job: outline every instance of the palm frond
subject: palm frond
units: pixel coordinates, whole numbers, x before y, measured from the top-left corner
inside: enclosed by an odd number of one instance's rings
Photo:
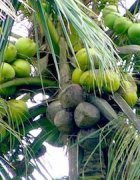
[[[50,33],[47,22],[45,16],[43,8],[40,1],[38,0],[36,2],[36,3],[32,0],[31,1],[32,5],[35,10],[36,10],[35,17],[36,19],[39,18],[40,22],[44,32],[47,42],[49,45],[53,58],[54,62],[58,77],[59,82],[60,80],[60,75],[58,65],[56,56],[55,51],[53,45],[53,44]]]
[[[71,45],[68,34],[66,33],[67,29],[65,28],[64,17],[69,25],[70,22],[77,32],[81,40],[83,41],[84,45],[87,49],[87,52],[90,47],[94,49],[97,56],[103,67],[103,68],[108,69],[110,68],[114,70],[118,71],[117,66],[117,61],[122,59],[118,56],[113,43],[109,38],[99,27],[95,22],[95,21],[90,19],[85,13],[82,9],[85,6],[78,0],[73,1],[73,0],[68,1],[64,0],[65,1],[59,0],[57,0],[53,3],[55,3],[60,17],[61,24],[63,28],[65,35],[70,46],[71,48]],[[90,62],[92,66],[92,69],[94,69],[93,63],[90,57]],[[116,54],[117,58],[114,58]],[[89,12],[91,13],[90,9]],[[73,51],[72,47],[72,51],[73,53]],[[63,16],[64,18],[61,17]]]
[[[11,2],[8,0],[2,1],[4,0],[0,0],[0,19],[3,20],[5,19],[5,15],[7,15],[11,17],[12,19],[16,19],[17,15],[16,14],[16,10],[13,5],[12,2]],[[34,11],[27,3],[24,3],[26,2],[22,0],[18,0],[18,2],[22,3],[26,9]]]
[[[0,0],[0,19],[4,20],[5,19],[5,15],[7,15],[14,19],[16,18],[16,12],[12,4],[9,0],[3,1],[4,0]]]
[[[133,126],[130,125],[132,124],[127,124],[125,121],[124,124],[121,125],[116,133],[116,135],[113,140],[112,143],[109,148],[108,157],[108,171],[107,178],[109,179],[113,178],[117,179],[139,179],[140,175],[140,165],[139,163],[140,159],[140,155],[139,150],[140,152],[140,147],[139,143],[140,137],[139,135]]]
[[[138,132],[131,123],[127,121],[127,119],[124,115],[120,114],[118,118],[113,120],[108,123],[102,128],[101,128],[93,133],[91,133],[78,141],[76,144],[78,143],[79,144],[85,141],[89,138],[93,138],[97,136],[99,134],[100,138],[99,141],[90,154],[85,163],[82,170],[83,178],[84,180],[84,171],[94,153],[98,150],[100,150],[102,142],[106,139],[107,141],[107,145],[109,149],[108,152],[108,161],[107,174],[106,179],[110,180],[113,179],[117,180],[118,179],[129,179],[127,180],[135,179],[139,179],[140,177],[140,162],[139,164],[140,158],[140,146],[139,142],[140,140],[140,136]]]

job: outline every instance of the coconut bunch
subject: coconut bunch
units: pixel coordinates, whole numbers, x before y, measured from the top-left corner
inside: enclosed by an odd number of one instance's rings
[[[84,90],[79,84],[71,84],[66,87],[59,95],[57,100],[50,103],[47,108],[47,117],[51,122],[51,123],[55,125],[60,132],[68,136],[77,136],[79,140],[80,141],[85,135],[86,132],[91,133],[98,130],[99,125],[103,124],[115,118],[117,118],[117,114],[114,110],[106,100],[102,98],[96,97],[90,94],[85,95]],[[85,142],[87,143],[79,143],[81,147],[85,149],[91,149],[98,144],[99,140],[99,134],[96,134],[95,137],[90,138]],[[103,143],[103,147],[105,147],[105,143]]]
[[[100,128],[105,126],[108,122],[119,118],[118,114],[119,112],[118,107],[116,110],[116,105],[109,104],[109,101],[98,95],[94,96],[94,93],[87,93],[87,89],[83,88],[80,84],[73,84],[66,86],[58,96],[57,100],[50,103],[47,108],[47,118],[58,130],[61,134],[61,141],[65,144],[67,143],[66,138],[73,136],[77,137],[77,141],[80,147],[85,150],[92,151],[98,144],[101,140],[101,148],[103,149],[107,147],[111,139],[111,134],[105,137],[99,132]],[[121,95],[129,105],[133,107],[136,103],[137,99],[137,87],[134,80],[132,76],[125,73],[121,84],[123,84],[119,88],[117,92],[121,94]],[[65,141],[62,139],[65,135]],[[51,140],[51,146],[53,143]],[[85,136],[87,138],[84,140]]]
[[[123,35],[125,34],[128,38],[132,44],[140,45],[140,23],[133,22],[127,17],[122,16],[118,11],[117,6],[113,5],[107,5],[109,6],[105,6],[105,7],[102,11],[103,18],[104,24],[107,27],[111,30],[115,32],[115,34],[119,35],[123,34]]]
[[[35,55],[37,50],[36,47],[36,43],[32,40],[28,38],[25,38],[21,37],[23,38],[19,38],[15,44],[13,44],[9,43],[6,47],[4,51],[4,57],[3,55],[4,62],[2,62],[0,69],[0,84],[4,83],[11,80],[15,78],[19,78],[30,77],[31,75],[31,65],[29,60]],[[0,95],[3,96],[9,96],[15,93],[16,87],[9,88],[4,88],[0,89]]]
[[[93,71],[91,68],[91,64],[88,57],[88,54],[85,48],[81,48],[76,54],[76,60],[77,58],[76,67],[72,73],[72,83],[77,84],[78,84],[83,88],[84,92],[93,93],[102,96],[102,94],[112,94],[116,92],[120,93],[121,95],[128,104],[133,107],[136,103],[138,98],[137,95],[137,86],[134,79],[131,74],[123,73],[120,76],[117,72],[107,69],[109,70],[102,70],[100,67],[100,63],[94,51],[95,50],[91,48],[89,52],[92,57],[93,63],[95,68]]]
[[[5,137],[9,136],[9,132],[13,132],[10,129],[10,128],[14,130],[13,131],[17,129],[19,130],[19,126],[23,125],[23,124],[27,119],[28,121],[29,115],[29,110],[26,103],[22,100],[11,99],[7,101],[1,98],[0,99],[0,118],[2,122],[2,119],[4,123],[2,124],[0,124],[0,142],[2,142],[5,138]]]
[[[32,40],[28,38],[19,38],[15,44],[9,43],[7,45],[4,50],[3,58],[3,62],[1,63],[0,70],[0,83],[1,85],[7,82],[17,78],[21,78],[30,77],[31,75],[31,65],[29,61],[29,59],[33,57],[36,53],[36,43]],[[5,137],[10,136],[16,133],[19,134],[21,129],[22,132],[23,128],[20,129],[19,127],[20,126],[24,127],[24,123],[29,117],[29,110],[25,102],[22,100],[13,99],[7,100],[0,98],[0,122],[1,120],[0,127],[0,139],[1,143],[5,138]],[[0,88],[0,96],[6,98],[15,94],[16,88],[15,86],[11,86],[4,88]]]

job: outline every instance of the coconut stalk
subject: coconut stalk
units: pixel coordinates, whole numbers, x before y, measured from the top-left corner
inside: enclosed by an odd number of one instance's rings
[[[10,81],[4,83],[0,85],[0,87],[1,89],[15,86],[17,86],[15,87],[24,85],[28,86],[32,86],[30,85],[35,86],[42,86],[42,82],[43,84],[43,86],[46,87],[55,86],[56,88],[57,84],[55,81],[54,81],[43,79],[43,82],[40,81],[40,78],[36,77],[28,77],[30,78],[26,77],[28,78],[17,78]]]
[[[60,49],[61,47],[60,52],[59,66],[60,74],[60,85],[61,89],[63,89],[68,85],[70,84],[70,78],[71,80],[70,71],[69,64],[68,64],[66,52],[67,50],[67,45],[64,39],[62,37],[60,40]]]
[[[68,64],[66,52],[67,52],[67,45],[64,39],[64,38],[61,37],[60,40],[60,57],[59,62],[60,78],[60,86],[61,90],[62,90],[69,85],[70,85],[70,78],[71,80],[70,71],[69,64]],[[79,175],[78,168],[78,145],[72,146],[75,142],[75,138],[74,137],[70,137],[72,138],[69,138],[68,143],[69,148],[68,152],[69,160],[69,180],[71,180],[78,179]]]

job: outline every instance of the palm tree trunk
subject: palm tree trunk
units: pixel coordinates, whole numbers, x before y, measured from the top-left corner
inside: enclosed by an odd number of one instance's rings
[[[86,150],[85,152],[84,150],[84,157],[82,163],[81,162],[79,169],[80,167],[80,173],[79,171],[80,176],[80,180],[84,179],[85,180],[105,180],[106,173],[106,169],[104,161],[104,156],[102,150],[101,153],[98,149],[95,153],[92,154],[92,152]]]

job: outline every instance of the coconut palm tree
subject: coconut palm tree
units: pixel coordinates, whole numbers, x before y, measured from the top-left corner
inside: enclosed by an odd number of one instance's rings
[[[139,43],[131,41],[127,33],[123,34],[116,34],[114,30],[106,28],[104,24],[105,20],[102,9],[106,6],[106,1],[101,1],[57,0],[35,1],[31,0],[25,3],[21,1],[13,0],[10,4],[9,1],[0,1],[1,15],[2,15],[1,26],[2,32],[0,36],[0,55],[1,63],[3,63],[5,50],[8,39],[11,33],[11,29],[18,12],[22,13],[32,24],[30,31],[30,38],[33,38],[36,43],[37,51],[33,58],[28,57],[28,61],[32,64],[34,71],[30,77],[18,77],[6,82],[2,82],[0,87],[2,92],[7,88],[16,88],[13,94],[0,93],[3,98],[5,103],[1,103],[2,108],[7,110],[1,117],[1,125],[8,132],[1,141],[1,159],[4,164],[1,169],[1,173],[8,179],[8,174],[3,167],[8,167],[14,177],[19,177],[24,176],[29,177],[31,173],[26,169],[33,169],[30,159],[35,159],[44,153],[42,144],[45,141],[55,146],[60,146],[67,145],[69,152],[69,180],[84,179],[131,179],[140,179],[140,154],[139,133],[140,129],[139,116],[139,102],[135,103],[132,108],[133,103],[124,96],[125,82],[131,83],[131,95],[139,91]],[[42,102],[29,109],[26,121],[17,126],[11,124],[11,116],[6,102],[12,99],[23,96],[21,100],[28,101],[33,101],[35,95],[41,92],[44,98]],[[83,47],[89,61],[90,71],[95,77],[92,83],[93,86],[95,80],[97,88],[91,91],[90,87],[85,90],[85,84],[89,79],[83,80],[83,86],[73,85],[72,73],[77,66],[80,67],[77,52]],[[88,117],[91,116],[91,108],[99,112],[98,122],[89,126],[80,126],[78,117],[82,118],[84,110]],[[98,68],[104,78],[107,71],[111,72],[104,83],[104,89],[98,81],[95,75],[97,71],[90,49],[94,49],[94,58],[98,60]],[[107,79],[113,79],[114,73],[121,79],[120,91],[114,92],[112,82],[110,92],[106,91],[107,83]],[[125,15],[132,21],[137,21],[137,8],[140,2],[135,2],[133,6]],[[36,137],[31,136],[30,131],[37,128],[41,128],[41,133]],[[87,101],[82,110],[77,108],[82,101]],[[116,5],[121,2],[115,1],[107,1],[112,5]],[[18,156],[22,155],[22,161]],[[23,120],[22,114],[19,119]],[[133,77],[127,74],[132,73]],[[54,117],[56,112],[59,113]],[[66,120],[68,123],[65,127]],[[48,99],[45,98],[48,94]],[[72,104],[69,104],[70,99]],[[37,165],[33,168],[38,168]]]

